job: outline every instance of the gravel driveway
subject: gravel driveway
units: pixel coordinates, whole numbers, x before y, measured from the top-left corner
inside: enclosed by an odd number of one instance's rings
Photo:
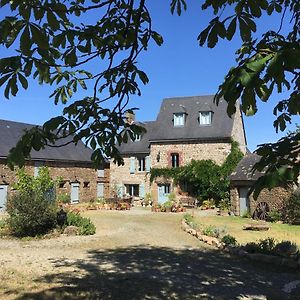
[[[181,214],[153,213],[142,208],[124,212],[112,211],[98,211],[85,213],[93,220],[97,227],[97,235],[86,237],[61,237],[52,239],[24,241],[14,240],[0,240],[0,299],[152,299],[300,299],[296,293],[300,273],[255,263],[223,254],[203,244],[180,229]]]

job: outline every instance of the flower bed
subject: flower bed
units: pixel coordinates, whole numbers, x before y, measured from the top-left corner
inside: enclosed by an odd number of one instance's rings
[[[257,243],[249,243],[244,246],[238,245],[235,238],[227,234],[216,227],[212,226],[201,228],[201,225],[196,223],[192,215],[186,214],[181,222],[183,230],[199,239],[199,240],[204,242],[221,250],[237,256],[244,257],[254,261],[259,261],[294,269],[300,269],[300,252],[296,244],[288,241],[276,242],[276,239],[269,238],[262,240]]]

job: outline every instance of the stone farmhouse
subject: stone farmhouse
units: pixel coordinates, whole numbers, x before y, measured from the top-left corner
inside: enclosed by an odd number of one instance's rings
[[[77,203],[83,201],[89,201],[98,197],[109,197],[109,168],[107,164],[101,170],[95,170],[91,161],[91,150],[86,147],[81,141],[76,146],[72,143],[65,146],[56,148],[48,147],[38,152],[33,150],[31,153],[31,159],[26,162],[25,168],[28,174],[34,175],[38,175],[38,169],[42,166],[48,166],[52,178],[60,178],[62,179],[56,189],[56,195],[65,194],[70,195],[71,203]],[[5,208],[5,204],[9,195],[13,189],[12,185],[16,180],[15,171],[11,171],[6,165],[5,162],[10,149],[15,146],[18,140],[24,132],[25,129],[29,129],[36,125],[26,124],[12,121],[0,120],[0,210]]]
[[[277,211],[283,211],[285,203],[294,190],[295,186],[277,187],[270,190],[268,189],[263,189],[256,200],[254,198],[252,193],[250,193],[250,189],[252,186],[264,173],[256,171],[253,174],[252,169],[255,163],[259,161],[260,157],[256,154],[252,153],[247,153],[239,163],[233,173],[229,176],[230,182],[230,189],[231,211],[236,215],[242,215],[249,212],[252,217],[259,219],[266,219],[268,212],[276,210]]]
[[[158,178],[152,183],[150,183],[150,169],[155,168],[176,167],[188,164],[192,159],[196,160],[211,159],[220,164],[224,161],[231,149],[231,141],[234,140],[238,142],[242,152],[246,154],[246,140],[241,111],[238,105],[236,113],[232,118],[228,117],[226,110],[227,106],[225,101],[221,101],[217,107],[213,102],[213,96],[195,96],[163,99],[156,121],[140,123],[146,128],[147,132],[135,140],[121,145],[119,149],[124,159],[124,166],[118,166],[111,162],[110,171],[110,181],[111,187],[116,194],[121,197],[127,195],[139,198],[144,198],[146,193],[150,193],[154,203],[163,203],[168,199],[168,195],[173,191],[179,193],[178,187],[174,186],[173,182],[164,178]]]

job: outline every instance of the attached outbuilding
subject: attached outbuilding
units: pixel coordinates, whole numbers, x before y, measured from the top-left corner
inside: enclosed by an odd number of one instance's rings
[[[237,166],[234,172],[229,176],[230,182],[230,192],[231,210],[236,216],[241,216],[249,212],[254,218],[261,219],[265,219],[268,212],[276,210],[281,211],[284,207],[285,202],[290,196],[293,188],[278,187],[271,189],[263,189],[259,195],[257,200],[254,199],[250,189],[253,185],[263,174],[263,173],[257,171],[253,173],[252,170],[253,166],[261,159],[259,155],[251,153],[247,153]]]
[[[62,146],[58,143],[54,145],[57,147],[47,147],[39,151],[32,150],[30,159],[25,162],[25,169],[28,174],[35,176],[37,175],[40,167],[47,166],[51,177],[55,179],[59,177],[60,181],[56,189],[56,196],[60,195],[70,197],[71,203],[86,202],[100,197],[107,198],[109,195],[109,163],[103,164],[103,167],[98,170],[95,169],[91,160],[92,150],[86,147],[84,143],[80,141],[76,145],[72,143]],[[10,170],[6,164],[6,160],[10,149],[14,147],[25,131],[30,129],[36,125],[4,120],[0,120],[0,211],[4,209],[8,198],[13,190],[13,185],[17,180],[15,171]],[[62,141],[59,143],[63,144],[67,141]]]

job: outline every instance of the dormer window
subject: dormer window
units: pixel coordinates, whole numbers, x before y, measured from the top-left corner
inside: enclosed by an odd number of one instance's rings
[[[213,115],[212,111],[202,111],[204,112],[199,112],[199,124],[202,125],[211,125],[212,121],[212,113]]]
[[[141,141],[141,134],[136,134],[134,142],[135,141],[136,142]]]
[[[173,121],[174,127],[183,126],[184,126],[185,120],[185,113],[174,113],[173,116]]]

